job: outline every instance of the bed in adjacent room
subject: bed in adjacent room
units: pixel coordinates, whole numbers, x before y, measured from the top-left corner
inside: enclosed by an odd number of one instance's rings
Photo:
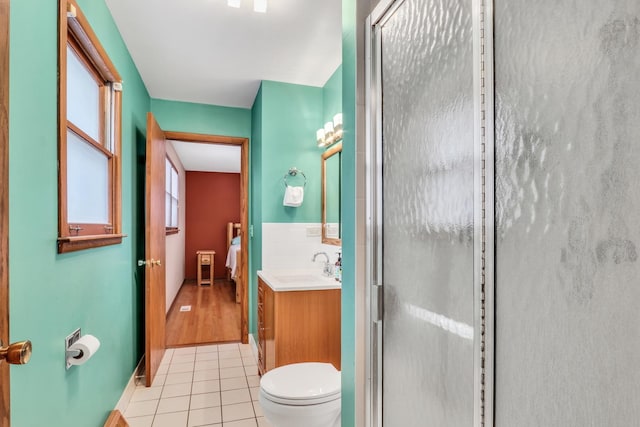
[[[236,297],[236,303],[241,303],[242,297],[242,263],[241,242],[241,224],[230,222],[227,225],[227,248],[228,248],[226,261],[227,273],[227,279],[235,281]]]

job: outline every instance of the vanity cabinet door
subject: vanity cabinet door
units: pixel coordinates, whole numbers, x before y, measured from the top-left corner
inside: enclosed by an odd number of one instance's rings
[[[275,300],[274,307],[275,315],[274,324],[275,338],[274,357],[270,361],[269,342],[267,338],[267,370],[287,364],[306,362],[323,362],[332,363],[336,369],[340,370],[341,333],[340,329],[341,315],[341,292],[338,288],[329,290],[319,290],[275,292]]]
[[[258,279],[258,366],[260,375],[275,367],[274,321],[274,294],[270,287],[264,283],[261,279]]]
[[[258,293],[257,316],[258,342],[258,366],[259,374],[262,375],[266,372],[265,369],[264,359],[265,351],[264,323],[264,290],[265,286],[261,279],[258,279]]]
[[[276,367],[275,349],[276,347],[275,318],[275,312],[274,308],[275,302],[275,292],[268,286],[264,284],[264,370],[266,372]]]
[[[340,308],[341,293],[340,289],[300,291],[284,291],[274,292],[262,279],[258,278],[258,368],[261,375],[277,367],[293,363],[308,362],[331,362],[339,371],[341,367],[340,358],[340,327],[341,317]]]

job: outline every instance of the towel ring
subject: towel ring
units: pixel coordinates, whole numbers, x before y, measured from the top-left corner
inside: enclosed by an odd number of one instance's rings
[[[298,173],[302,175],[304,179],[303,187],[306,186],[306,180],[307,182],[306,176],[302,171],[295,167],[293,167],[289,169],[288,173],[284,175],[283,179],[285,188],[288,186],[287,178],[288,176],[295,177]]]

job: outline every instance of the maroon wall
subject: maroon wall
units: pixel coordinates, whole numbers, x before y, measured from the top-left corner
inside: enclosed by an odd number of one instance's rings
[[[226,277],[226,271],[225,264],[227,252],[227,243],[226,226],[228,222],[240,222],[240,174],[236,173],[201,172],[186,171],[186,193],[185,278],[194,280],[197,276],[197,264],[196,251],[211,249],[216,252],[215,258],[214,273],[216,278]]]

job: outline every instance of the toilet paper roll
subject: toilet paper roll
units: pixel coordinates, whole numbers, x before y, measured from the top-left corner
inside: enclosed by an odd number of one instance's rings
[[[74,365],[82,365],[95,354],[98,350],[100,346],[100,341],[95,337],[88,334],[83,336],[77,341],[69,347],[69,351],[79,350],[80,354],[75,357],[69,357],[68,360],[69,364]]]

